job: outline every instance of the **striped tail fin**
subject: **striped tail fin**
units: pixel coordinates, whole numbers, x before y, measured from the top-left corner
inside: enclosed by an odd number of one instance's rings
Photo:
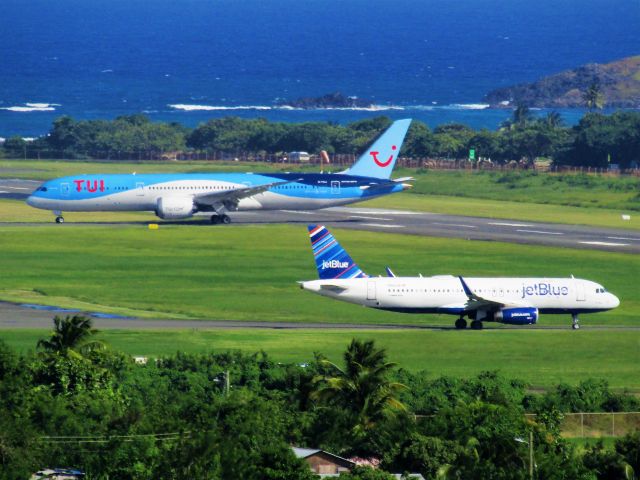
[[[320,279],[353,278],[358,278],[369,277],[358,266],[349,255],[341,246],[325,226],[308,225],[308,229],[316,265]]]

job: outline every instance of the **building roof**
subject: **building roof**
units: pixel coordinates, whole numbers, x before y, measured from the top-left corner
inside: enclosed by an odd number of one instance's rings
[[[350,460],[331,453],[320,449],[315,449],[295,447],[291,446],[292,449],[297,458],[304,459],[319,453],[329,456],[352,465],[353,466],[356,464]]]
[[[321,451],[322,450],[316,449],[312,449],[296,447],[291,447],[293,451],[297,458],[305,458]]]

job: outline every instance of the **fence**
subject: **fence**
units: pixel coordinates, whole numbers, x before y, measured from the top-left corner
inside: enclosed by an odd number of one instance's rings
[[[640,412],[616,412],[598,413],[594,412],[588,413],[580,412],[582,413],[570,413],[564,414],[564,418],[561,425],[561,431],[563,436],[569,438],[601,437],[606,436],[614,437],[623,436],[635,430],[640,430]]]
[[[228,161],[257,162],[287,164],[302,164],[321,165],[320,155],[311,155],[308,161],[290,160],[286,154],[271,154],[246,152],[196,151],[155,151],[143,150],[130,152],[112,151],[71,152],[46,150],[26,147],[20,156],[16,154],[16,158],[33,159],[46,159],[112,161],[204,161],[209,162]],[[640,168],[626,169],[615,169],[574,166],[557,166],[546,164],[533,164],[523,161],[512,161],[505,163],[497,163],[482,160],[472,162],[467,159],[452,159],[421,157],[400,157],[397,163],[399,167],[418,169],[481,171],[499,171],[530,170],[542,172],[579,174],[592,174],[612,176],[628,175],[640,177]],[[325,167],[330,170],[345,168],[353,164],[358,156],[351,154],[332,154],[330,158],[330,164]]]
[[[566,438],[587,438],[610,437],[620,437],[637,430],[640,430],[640,412],[579,412],[577,413],[566,413],[562,414],[563,418],[560,425],[561,435]],[[435,416],[433,415],[415,415],[416,421],[425,421]],[[535,421],[537,414],[525,414],[526,418],[531,419]]]

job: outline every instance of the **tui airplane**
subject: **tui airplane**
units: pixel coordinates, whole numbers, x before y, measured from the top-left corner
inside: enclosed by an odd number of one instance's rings
[[[268,210],[291,209],[312,210],[344,205],[402,191],[411,186],[405,183],[412,178],[390,179],[411,119],[394,121],[356,161],[352,167],[339,173],[185,173],[163,174],[101,174],[68,176],[45,182],[28,197],[27,202],[30,206],[53,211],[57,223],[64,222],[62,211],[152,211],[161,219],[184,219],[196,214],[210,216],[212,224],[231,222],[226,212],[248,210]]]

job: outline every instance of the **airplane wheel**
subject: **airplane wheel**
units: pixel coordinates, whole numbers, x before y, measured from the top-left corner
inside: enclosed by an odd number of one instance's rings
[[[56,223],[64,223],[64,218],[61,216],[57,216],[55,220]]]
[[[219,215],[212,215],[210,218],[211,224],[219,224],[221,220]]]
[[[476,330],[481,330],[483,329],[483,325],[482,321],[476,320],[475,320],[471,322],[471,329]]]
[[[572,327],[575,331],[576,330],[580,328],[579,322],[579,318],[577,314],[573,314],[572,317],[572,322],[573,320]]]
[[[221,217],[221,222],[224,224],[229,224],[231,223],[231,219],[228,215],[224,214]]]
[[[456,320],[455,325],[456,329],[463,329],[467,328],[467,321],[462,318],[460,318]]]

